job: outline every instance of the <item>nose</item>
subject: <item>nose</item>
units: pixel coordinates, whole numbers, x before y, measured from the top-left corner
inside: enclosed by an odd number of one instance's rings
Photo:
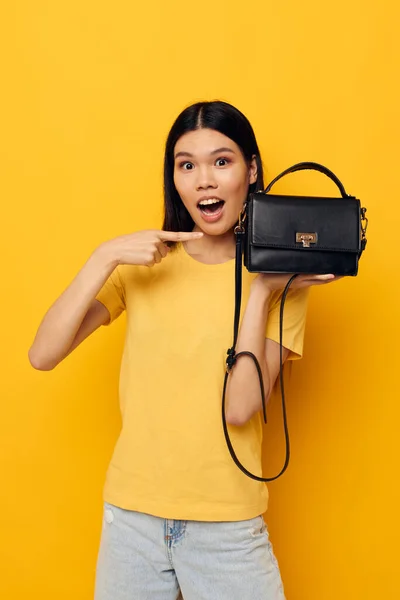
[[[211,188],[216,190],[217,184],[214,173],[212,167],[202,166],[197,169],[197,173],[196,188],[197,191]]]

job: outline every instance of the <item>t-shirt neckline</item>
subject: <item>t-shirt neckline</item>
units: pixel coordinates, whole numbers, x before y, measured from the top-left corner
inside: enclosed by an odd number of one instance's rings
[[[210,268],[223,268],[224,266],[228,266],[235,265],[235,257],[221,263],[205,263],[198,260],[188,253],[184,245],[181,241],[179,250],[181,255],[185,258],[192,262],[201,267]]]

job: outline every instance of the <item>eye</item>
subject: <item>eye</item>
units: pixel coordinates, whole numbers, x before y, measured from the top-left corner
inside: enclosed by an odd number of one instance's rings
[[[218,158],[216,162],[217,164],[217,166],[225,166],[231,162],[228,158],[222,157],[220,158]],[[226,164],[220,164],[218,163],[222,163],[221,162]]]
[[[184,162],[181,162],[179,165],[180,168],[183,168],[183,170],[192,170],[194,164],[187,161]],[[185,166],[190,166],[190,168],[185,168]]]

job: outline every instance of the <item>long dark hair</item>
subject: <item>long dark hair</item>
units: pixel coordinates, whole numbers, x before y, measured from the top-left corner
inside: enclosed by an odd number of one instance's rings
[[[181,136],[188,132],[204,128],[216,130],[233,140],[240,148],[248,165],[255,154],[257,167],[257,181],[249,186],[249,193],[264,189],[263,172],[261,157],[253,129],[250,123],[243,113],[230,104],[222,101],[211,101],[209,102],[199,102],[188,107],[182,111],[173,124],[166,141],[164,164],[164,220],[162,229],[166,231],[192,231],[195,223],[184,205],[176,189],[174,182],[174,151],[176,143]],[[167,244],[173,249],[176,245],[173,241]]]

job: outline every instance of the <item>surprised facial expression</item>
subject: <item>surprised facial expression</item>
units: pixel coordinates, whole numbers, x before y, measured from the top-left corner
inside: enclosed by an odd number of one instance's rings
[[[177,141],[174,151],[174,182],[181,199],[196,225],[199,229],[210,235],[221,235],[232,229],[247,197],[249,184],[255,183],[257,176],[257,169],[255,156],[248,165],[238,145],[228,137],[215,130],[205,128],[186,133]]]

